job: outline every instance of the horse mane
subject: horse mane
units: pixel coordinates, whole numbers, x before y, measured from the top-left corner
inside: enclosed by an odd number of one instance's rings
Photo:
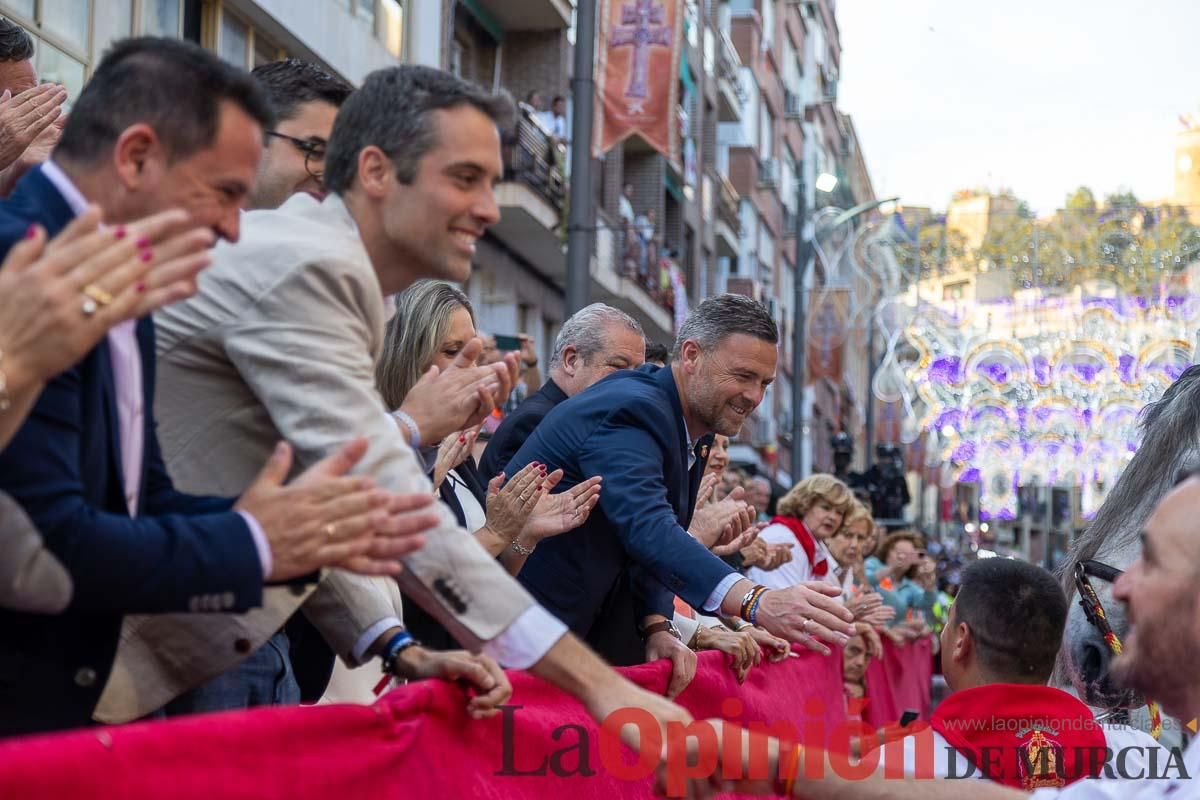
[[[1200,365],[1193,365],[1185,370],[1158,401],[1148,404],[1139,415],[1140,445],[1088,527],[1073,543],[1060,575],[1069,597],[1074,590],[1073,577],[1075,565],[1080,561],[1094,558],[1102,548],[1125,548],[1137,539],[1143,526],[1160,499],[1176,482],[1180,474],[1196,466],[1200,448]]]

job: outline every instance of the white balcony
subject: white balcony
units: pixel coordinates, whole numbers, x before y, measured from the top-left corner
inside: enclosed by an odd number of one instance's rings
[[[526,31],[549,30],[565,28],[570,26],[574,4],[573,0],[476,0],[476,5],[496,23],[504,31]]]

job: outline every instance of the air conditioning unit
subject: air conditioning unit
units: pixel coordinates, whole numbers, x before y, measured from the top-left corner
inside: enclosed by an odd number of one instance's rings
[[[798,120],[802,118],[804,111],[800,96],[796,93],[789,91],[785,91],[785,114],[788,119]]]
[[[772,158],[764,158],[759,160],[758,164],[759,168],[758,181],[758,186],[766,188],[775,188],[778,184],[778,176],[777,161]]]

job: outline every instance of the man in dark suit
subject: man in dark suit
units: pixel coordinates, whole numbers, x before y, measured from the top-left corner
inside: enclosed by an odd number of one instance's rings
[[[645,360],[645,341],[641,327],[633,318],[621,311],[601,303],[594,303],[578,311],[565,322],[555,340],[548,381],[506,417],[492,436],[480,461],[479,471],[485,483],[500,473],[546,415],[561,402],[578,394],[615,371],[640,366]]]
[[[0,736],[88,724],[112,666],[124,613],[239,612],[261,604],[264,582],[304,579],[326,564],[395,573],[398,557],[420,544],[391,512],[385,525],[368,522],[365,530],[393,533],[353,552],[335,542],[341,520],[344,539],[361,537],[349,524],[348,501],[362,520],[372,507],[398,511],[407,499],[369,491],[357,479],[337,479],[365,453],[365,443],[330,459],[286,487],[280,486],[291,462],[287,447],[278,449],[260,478],[237,500],[177,493],[163,465],[152,414],[155,379],[154,328],[149,318],[117,325],[80,363],[47,383],[24,425],[0,456],[0,488],[19,502],[74,578],[74,596],[68,611],[54,618],[0,611]],[[271,112],[254,80],[194,45],[173,39],[126,39],[111,49],[80,97],[53,158],[24,178],[11,198],[0,206],[0,255],[37,223],[54,236],[92,202],[100,206],[115,238],[126,237],[125,225],[154,211],[179,206],[189,213],[191,224],[236,241],[239,207],[253,182]],[[88,316],[110,300],[96,285],[81,287],[79,312]],[[144,259],[165,258],[148,239],[135,241]],[[298,507],[307,506],[319,519],[305,520]],[[421,530],[434,522],[426,513]]]
[[[561,486],[570,486],[590,476],[603,476],[604,488],[599,506],[578,530],[540,543],[518,577],[541,603],[605,655],[623,651],[622,631],[604,625],[604,601],[623,579],[642,590],[639,605],[640,629],[645,640],[647,660],[670,655],[680,644],[670,622],[675,593],[700,611],[747,617],[777,636],[825,651],[813,636],[842,645],[853,632],[850,613],[835,599],[836,588],[815,582],[763,593],[752,614],[743,601],[759,589],[686,533],[706,459],[703,445],[714,432],[733,437],[761,401],[776,372],[778,331],[765,307],[747,298],[728,294],[708,299],[694,309],[678,334],[670,367],[619,371],[551,411],[506,467],[509,474],[534,460],[565,471]]]

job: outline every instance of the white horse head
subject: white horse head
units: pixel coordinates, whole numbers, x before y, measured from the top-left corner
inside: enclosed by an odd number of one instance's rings
[[[1073,576],[1077,562],[1095,560],[1124,571],[1141,555],[1140,532],[1160,499],[1177,483],[1179,477],[1200,464],[1200,365],[1188,368],[1166,391],[1160,400],[1145,407],[1140,422],[1142,442],[1085,533],[1072,546],[1062,577],[1068,596],[1078,600]],[[1095,627],[1088,622],[1078,601],[1072,604],[1059,657],[1057,683],[1070,686],[1090,705],[1108,708],[1143,702],[1107,681],[1108,669],[1113,654]],[[1112,598],[1111,584],[1094,578],[1092,582],[1115,634],[1123,637],[1127,626],[1124,608]]]

